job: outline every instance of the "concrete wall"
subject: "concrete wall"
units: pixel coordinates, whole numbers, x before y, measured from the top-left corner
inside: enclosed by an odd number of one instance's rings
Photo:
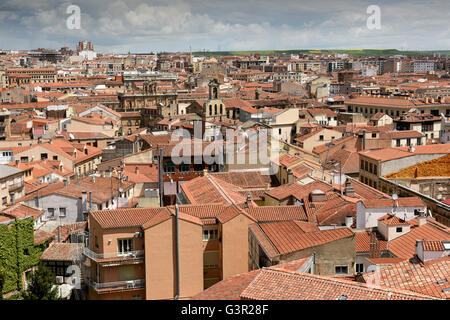
[[[39,208],[45,210],[45,219],[49,220],[48,208],[54,208],[54,216],[53,220],[59,223],[61,221],[62,224],[74,223],[84,221],[82,209],[81,199],[69,197],[57,194],[53,194],[43,197],[39,197],[38,203]],[[36,205],[36,199],[32,199],[24,201],[27,205],[35,207]],[[66,208],[66,217],[59,218],[60,208]],[[93,203],[93,210],[96,210],[97,208],[96,204]]]
[[[362,202],[358,202],[356,208],[356,228],[363,228],[378,227],[378,219],[387,214],[391,213],[404,220],[406,215],[406,221],[407,221],[415,217],[414,212],[416,210],[426,211],[426,207],[396,207],[394,211],[392,207],[383,207],[365,208]]]
[[[354,271],[356,244],[355,236],[345,237],[319,246],[309,248],[285,255],[280,257],[280,263],[292,261],[310,256],[315,252],[315,274],[330,276],[335,276],[335,266],[348,266],[348,272],[347,276],[353,275]]]
[[[174,217],[150,228],[145,231],[145,254],[146,276],[146,300],[159,299],[172,299],[176,292],[176,263],[174,231],[175,225]],[[180,269],[180,298],[186,298],[195,295],[203,290],[203,266],[202,243],[202,226],[179,219]]]
[[[222,225],[222,270],[222,279],[225,279],[233,275],[248,272],[248,254],[249,250],[248,235],[248,227],[253,221],[245,215],[241,214]]]
[[[430,160],[438,158],[446,154],[418,154],[416,155],[412,155],[408,157],[386,161],[381,163],[381,168],[378,168],[381,170],[380,175],[383,176],[396,171],[409,167],[413,164]]]

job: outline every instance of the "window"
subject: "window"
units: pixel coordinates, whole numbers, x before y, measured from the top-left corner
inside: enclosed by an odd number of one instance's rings
[[[324,140],[324,136],[322,135],[319,136],[319,141],[323,141]]]
[[[190,166],[183,163],[181,164],[180,164],[179,168],[179,172],[181,173],[190,172]]]
[[[376,133],[372,133],[372,138],[376,138],[377,136],[377,134]]]
[[[168,162],[164,165],[164,173],[175,173],[175,165],[170,161]]]
[[[401,233],[402,231],[402,227],[397,227],[396,230],[397,233]]]
[[[132,296],[132,300],[142,300],[142,296],[139,294],[134,295]]]
[[[363,273],[364,271],[364,266],[361,262],[360,264],[356,264],[356,272],[359,273]]]
[[[41,160],[46,160],[48,158],[48,154],[46,153],[41,153]]]
[[[47,209],[48,213],[48,217],[50,218],[54,218],[54,208],[49,208]]]
[[[373,169],[374,167],[374,172],[373,172],[376,176],[377,174],[377,165],[374,164],[374,165]]]
[[[53,156],[53,160],[58,160],[58,156]]]
[[[1,185],[2,189],[6,189],[6,182],[2,182],[2,187]]]
[[[338,275],[347,275],[348,273],[348,266],[335,266],[335,274]]]
[[[7,204],[7,197],[3,197],[2,200],[2,204],[5,205]]]
[[[59,209],[60,211],[60,217],[66,217],[66,208],[61,208]]]
[[[98,248],[99,248],[98,239],[97,235],[96,237],[95,235],[95,247]]]
[[[401,145],[400,141],[402,141],[400,139],[396,139],[396,147],[400,147]]]
[[[203,230],[203,241],[216,240],[218,239],[218,229],[207,229]]]
[[[118,253],[121,254],[125,254],[129,252],[133,251],[133,239],[131,238],[127,239],[119,239],[118,242]]]

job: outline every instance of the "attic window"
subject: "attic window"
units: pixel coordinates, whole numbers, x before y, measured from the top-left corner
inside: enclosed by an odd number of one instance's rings
[[[402,232],[402,227],[397,227],[396,230],[397,234],[398,233]]]
[[[437,284],[441,285],[442,284],[448,281],[445,279],[443,279],[438,281],[437,280]]]

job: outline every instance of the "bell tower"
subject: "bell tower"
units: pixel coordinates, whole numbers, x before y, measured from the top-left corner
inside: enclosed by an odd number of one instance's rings
[[[209,83],[208,85],[209,87],[209,98],[210,100],[214,99],[218,99],[219,84],[217,80],[216,79],[212,79]]]

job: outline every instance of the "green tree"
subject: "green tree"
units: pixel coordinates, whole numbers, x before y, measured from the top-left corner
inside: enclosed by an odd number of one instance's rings
[[[52,287],[55,282],[55,275],[46,267],[41,263],[40,263],[35,271],[33,271],[30,277],[30,280],[27,291],[23,292],[23,298],[26,300],[59,300],[58,295],[57,287],[52,289]]]
[[[5,274],[2,268],[0,266],[0,300],[4,299],[3,298],[3,289],[5,281]]]

